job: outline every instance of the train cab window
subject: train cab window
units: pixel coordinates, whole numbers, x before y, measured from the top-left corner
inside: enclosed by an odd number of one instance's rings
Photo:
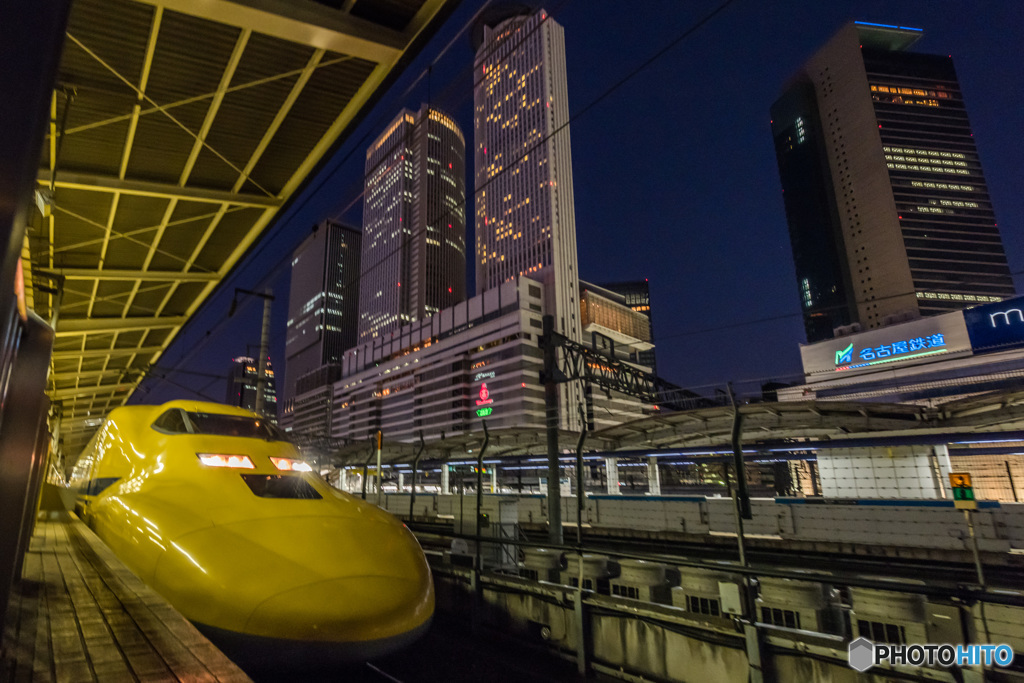
[[[182,410],[178,409],[171,409],[160,416],[152,425],[158,431],[169,434],[179,434],[188,433],[188,427],[185,421]]]
[[[280,432],[272,425],[268,421],[244,416],[194,412],[187,412],[187,419],[191,426],[194,433],[202,434],[239,437],[258,438],[270,441],[277,441],[284,440]]]

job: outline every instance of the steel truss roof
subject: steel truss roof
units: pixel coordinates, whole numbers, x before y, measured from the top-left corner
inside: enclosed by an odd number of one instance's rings
[[[59,309],[50,397],[62,404],[65,450],[73,456],[103,415],[126,400],[149,365],[156,362],[176,334],[339,141],[408,51],[434,28],[449,0],[348,0],[333,7],[304,0],[75,0],[71,11],[38,179],[40,210],[29,230],[33,282],[45,284],[48,273],[63,276],[63,294],[36,291],[35,309],[45,316]]]

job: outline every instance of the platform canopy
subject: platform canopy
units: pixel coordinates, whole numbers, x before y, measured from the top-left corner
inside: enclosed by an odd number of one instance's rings
[[[1024,446],[1024,391],[1004,391],[949,401],[933,406],[897,404],[819,401],[741,403],[741,441],[746,452],[858,447],[882,447],[915,444],[950,444],[958,455],[991,452],[1019,452]],[[665,455],[672,451],[693,454],[694,449],[715,449],[701,452],[704,456],[730,454],[734,412],[730,406],[716,406],[641,418],[588,433],[583,446],[586,454],[607,457],[642,457],[648,455]],[[547,450],[546,429],[539,427],[516,427],[490,430],[485,459],[546,456]],[[484,441],[484,432],[480,429],[440,438],[426,434],[421,459],[425,461],[470,461],[477,457]],[[345,441],[323,437],[321,443],[310,442],[301,444],[331,458],[333,463],[351,467],[374,462],[375,440]],[[381,462],[392,464],[411,462],[420,450],[419,442],[389,440],[385,433]],[[580,434],[558,430],[558,448],[563,457],[573,454]]]
[[[411,463],[418,453],[423,461],[471,461],[478,457],[486,436],[482,429],[449,435],[439,439],[437,435],[425,436],[422,452],[418,441],[396,441],[385,438],[382,443],[382,462],[389,464]],[[487,440],[486,459],[546,453],[547,435],[545,429],[528,427],[516,427],[491,430]],[[329,439],[320,444],[308,443],[309,446],[331,457],[333,464],[352,466],[375,462],[376,442],[373,438],[360,441],[346,440],[342,442]],[[564,430],[558,430],[559,450],[566,452],[574,450],[580,434]]]
[[[841,439],[878,432],[919,434],[938,429],[939,425],[924,407],[893,404],[808,402],[743,404],[740,409],[743,414],[742,438],[745,444],[783,440],[798,442],[807,439]],[[729,447],[734,413],[729,406],[718,406],[637,419],[588,433],[583,448],[588,454],[599,453],[611,457],[618,453],[633,456],[670,449],[693,447]],[[546,429],[538,427],[517,427],[490,430],[487,457],[541,456],[547,453]],[[485,440],[483,430],[475,430],[439,439],[426,434],[422,458],[426,460],[460,461],[474,458]],[[334,456],[337,461],[348,466],[363,464],[374,452],[374,439],[358,442],[316,444],[319,450]],[[419,450],[419,443],[388,440],[386,433],[382,450],[382,463],[410,462]],[[578,433],[558,430],[559,451],[564,455],[573,453],[579,437]]]
[[[109,410],[122,404],[184,325],[323,160],[336,149],[377,95],[452,8],[453,0],[226,0],[74,0],[50,112],[51,119],[40,165],[29,246],[36,309],[42,316],[58,312],[50,398],[61,405],[66,452],[74,455]]]

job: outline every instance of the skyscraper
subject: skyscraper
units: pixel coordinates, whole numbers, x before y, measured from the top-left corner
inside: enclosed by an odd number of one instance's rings
[[[325,365],[340,362],[344,351],[356,344],[361,234],[352,228],[327,220],[317,226],[295,251],[292,259],[286,343],[286,375],[283,403],[287,412],[295,395],[295,384],[300,377]]]
[[[550,311],[555,315],[555,330],[573,339],[580,339],[577,259],[565,55],[563,29],[543,9],[531,14],[500,14],[484,18],[477,30],[474,95],[477,293],[524,275],[544,282]]]
[[[555,331],[578,342],[581,338],[580,312],[566,66],[563,29],[543,9],[532,13],[527,10],[501,7],[481,16],[474,28],[474,120],[476,264],[476,285],[478,294],[524,275],[544,283],[544,312],[553,316]],[[574,429],[580,427],[574,406],[586,404],[584,393],[576,382],[560,385],[561,426]]]
[[[856,22],[847,25],[807,62],[772,108],[772,126],[808,342],[831,338],[833,328],[857,322],[863,329],[876,328],[899,316],[932,315],[1013,296],[1015,292],[952,58],[907,51],[922,33],[920,29]]]
[[[360,341],[387,333],[402,324],[421,319],[465,299],[465,142],[462,132],[449,116],[424,105],[416,115],[404,109],[369,148],[366,155],[362,251],[363,281],[360,292],[358,336]]]

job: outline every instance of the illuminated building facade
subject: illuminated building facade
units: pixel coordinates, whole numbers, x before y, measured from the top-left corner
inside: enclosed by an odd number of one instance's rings
[[[647,279],[634,281],[607,283],[598,286],[602,289],[621,296],[624,304],[633,311],[642,315],[647,319],[648,341],[654,344],[653,320],[651,310],[650,291]],[[650,368],[653,374],[657,374],[655,347],[638,351],[637,360],[640,365]],[[593,285],[583,284],[585,288]]]
[[[540,334],[540,313],[529,313],[529,303],[540,304],[544,288],[525,279],[494,289],[424,319],[403,326],[398,335],[368,340],[346,353],[342,369],[343,378],[334,383],[331,435],[361,440],[381,428],[389,439],[414,440],[422,429],[426,439],[481,429],[480,420],[486,418],[489,428],[524,426],[541,428],[544,423],[544,393],[539,377],[542,361],[535,336]]]
[[[465,299],[465,142],[462,132],[448,115],[424,105],[416,114],[404,109],[369,148],[366,155],[362,250],[363,282],[360,293],[358,341],[388,334],[399,326],[425,317]]]
[[[236,406],[255,411],[257,393],[258,361],[252,357],[240,356],[232,359],[232,364],[227,377],[227,386],[225,402],[230,405]],[[273,422],[276,411],[277,401],[275,379],[272,364],[268,358],[267,369],[267,385],[265,391],[265,402],[267,406],[267,413]]]
[[[544,285],[524,276],[490,289],[477,296],[395,330],[397,334],[372,338],[347,351],[338,370],[341,376],[328,387],[310,387],[295,399],[294,424],[309,432],[330,434],[335,438],[365,440],[381,429],[387,439],[410,441],[417,440],[422,430],[425,440],[482,429],[481,420],[486,419],[489,429],[524,427],[539,429],[545,425],[544,388],[540,381],[543,359],[538,343],[542,327]],[[598,391],[585,405],[594,429],[642,417],[649,408],[633,398]]]
[[[325,365],[339,362],[345,349],[355,345],[356,339],[359,287],[361,234],[352,228],[327,220],[318,225],[311,235],[305,239],[295,251],[292,258],[285,354],[286,358],[282,413],[282,423],[288,426],[297,379]]]
[[[855,323],[864,329],[876,328],[901,317],[929,316],[1014,296],[1015,292],[952,58],[907,51],[922,33],[919,29],[856,22],[847,25],[818,52],[792,80],[772,109],[772,126],[808,342],[831,338],[834,328]]]
[[[1024,296],[910,321],[800,347],[805,379],[804,384],[777,389],[779,401],[855,401],[936,405],[985,393],[1017,391],[1024,380]]]
[[[581,337],[575,219],[573,194],[566,67],[563,29],[543,9],[527,14],[502,9],[482,16],[474,30],[474,83],[476,278],[477,294],[524,276],[543,282],[548,299],[545,308],[553,313],[556,331],[576,341]],[[577,382],[561,387],[562,417],[564,427],[578,428],[575,405],[584,400]]]

